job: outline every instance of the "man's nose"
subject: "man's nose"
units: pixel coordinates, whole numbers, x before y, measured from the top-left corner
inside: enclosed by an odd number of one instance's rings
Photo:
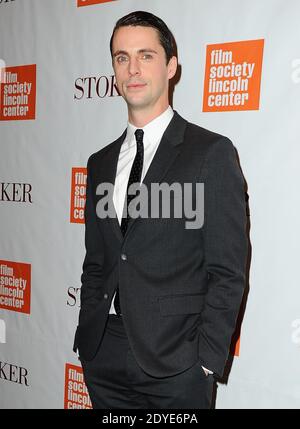
[[[129,74],[133,76],[139,74],[140,74],[140,68],[138,60],[135,58],[131,58],[129,62]]]

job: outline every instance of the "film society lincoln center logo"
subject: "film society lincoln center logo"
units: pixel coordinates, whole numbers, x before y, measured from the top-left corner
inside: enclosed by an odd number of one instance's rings
[[[31,265],[25,263],[9,261],[0,260],[0,308],[7,310],[29,314],[30,314],[31,279]]]
[[[64,407],[66,409],[91,409],[92,405],[89,396],[86,385],[85,385],[84,381],[82,368],[78,366],[67,363],[65,367],[65,384]]]
[[[249,110],[259,110],[260,90],[262,64],[264,43],[263,39],[208,45],[206,53],[206,63],[203,102],[203,112]]]
[[[84,216],[84,211],[86,199],[87,170],[87,167],[72,167],[71,186],[70,211],[70,223],[85,223]]]
[[[0,73],[0,121],[13,120],[31,120],[35,119],[36,91],[36,64],[26,65],[1,68]]]
[[[77,0],[77,6],[79,7],[83,6],[87,6],[97,4],[111,2],[116,0]]]

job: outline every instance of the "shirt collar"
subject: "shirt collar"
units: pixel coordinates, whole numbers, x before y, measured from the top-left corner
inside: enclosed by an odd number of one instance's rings
[[[160,115],[154,119],[142,128],[144,132],[144,143],[153,143],[161,140],[162,137],[174,114],[174,112],[170,105],[161,115]],[[125,142],[128,146],[128,148],[133,144],[135,144],[135,138],[134,133],[138,127],[137,127],[132,124],[128,122],[127,131]]]

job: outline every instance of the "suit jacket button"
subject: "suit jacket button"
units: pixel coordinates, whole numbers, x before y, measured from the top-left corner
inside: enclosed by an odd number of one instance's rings
[[[121,254],[121,259],[124,261],[128,260],[127,259],[127,255],[125,254]]]
[[[106,292],[104,295],[104,299],[108,299],[108,294]]]

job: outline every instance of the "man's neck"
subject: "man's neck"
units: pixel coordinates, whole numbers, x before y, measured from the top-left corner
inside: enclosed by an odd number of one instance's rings
[[[142,128],[166,111],[169,106],[169,104],[168,104],[161,107],[158,109],[152,110],[154,109],[152,109],[148,111],[143,110],[139,110],[131,111],[133,110],[128,110],[128,121],[133,125],[138,128]]]

